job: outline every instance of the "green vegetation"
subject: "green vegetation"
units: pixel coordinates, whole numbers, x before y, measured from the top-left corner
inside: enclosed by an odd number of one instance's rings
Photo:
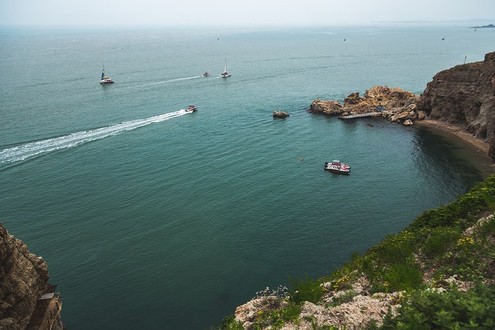
[[[289,322],[296,323],[296,324],[301,311],[301,305],[297,304],[290,303],[290,304],[282,308],[259,313],[256,319],[257,326],[261,329],[270,326],[274,329],[279,329],[285,324]]]
[[[225,318],[224,319],[220,327],[221,329],[228,330],[244,330],[244,329],[241,323],[235,320],[234,316],[233,315]]]
[[[302,304],[305,300],[313,303],[317,303],[322,297],[324,292],[320,282],[319,281],[315,281],[307,277],[303,279],[292,279],[291,282],[293,289],[290,294],[290,301],[295,304]]]
[[[426,290],[414,292],[409,298],[404,306],[399,309],[400,314],[396,318],[388,317],[386,318],[383,325],[380,329],[388,330],[397,329],[495,329],[495,286],[488,286],[486,287],[478,286],[471,290],[464,293],[455,288],[444,292],[439,292],[431,290]]]
[[[331,303],[324,304],[327,308],[351,301],[356,294],[351,289],[353,283],[360,278],[365,278],[369,284],[368,290],[370,294],[378,292],[388,293],[400,291],[404,293],[400,301],[401,305],[397,315],[391,312],[384,318],[382,327],[373,323],[367,326],[372,329],[495,329],[495,244],[495,217],[487,217],[495,212],[495,176],[491,176],[452,203],[426,212],[421,215],[400,233],[389,236],[362,256],[354,254],[351,261],[326,277],[315,281],[306,278],[292,281],[292,289],[287,297],[277,298],[288,302],[283,307],[267,312],[261,312],[254,322],[253,328],[265,328],[271,326],[275,329],[288,322],[297,324],[302,305],[306,301],[318,304],[328,291],[346,291]],[[314,329],[323,329],[311,320]],[[231,327],[222,327],[222,329],[236,329]]]

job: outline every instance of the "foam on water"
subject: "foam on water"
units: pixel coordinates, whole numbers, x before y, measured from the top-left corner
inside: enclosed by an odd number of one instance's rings
[[[30,142],[4,149],[0,151],[0,164],[8,164],[22,161],[58,150],[71,148],[108,137],[117,135],[127,131],[133,130],[153,123],[159,123],[174,118],[182,116],[188,113],[183,109],[177,111],[163,114],[142,119],[133,120],[90,130],[81,131],[62,136]]]

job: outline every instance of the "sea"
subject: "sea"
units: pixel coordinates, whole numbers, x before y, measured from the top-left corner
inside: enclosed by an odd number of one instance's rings
[[[388,235],[399,232],[424,211],[450,202],[494,171],[485,155],[452,136],[423,126],[406,127],[379,119],[343,120],[307,112],[314,99],[342,101],[348,95],[380,84],[421,94],[437,72],[467,62],[481,61],[495,46],[494,29],[472,29],[467,25],[387,25],[367,26],[273,27],[0,27],[0,220],[11,234],[27,243],[31,252],[44,257],[49,266],[50,283],[55,284],[63,299],[62,319],[68,329],[208,329],[219,325],[223,319],[265,287],[289,286],[296,279],[324,277],[349,260],[353,253],[362,254]],[[351,176],[326,173],[324,162],[338,159],[352,166]],[[102,68],[116,82],[111,85],[99,85]],[[285,110],[291,116],[283,120],[271,117],[274,110]],[[232,76],[226,79],[219,78],[226,64]],[[192,103],[199,109],[191,115],[183,110]]]

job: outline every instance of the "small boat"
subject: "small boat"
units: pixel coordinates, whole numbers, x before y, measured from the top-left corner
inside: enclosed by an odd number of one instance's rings
[[[197,107],[194,105],[190,105],[184,110],[188,113],[192,113],[197,111]]]
[[[115,82],[109,77],[105,75],[105,70],[103,67],[101,77],[100,84],[104,85],[105,84],[111,84]]]
[[[334,160],[331,162],[325,162],[325,164],[324,169],[334,173],[341,174],[350,174],[351,170],[351,169],[350,165],[343,163],[338,160]]]
[[[202,75],[202,77],[209,77],[210,76],[209,72],[204,72]]]
[[[222,79],[223,78],[227,78],[231,76],[232,75],[228,72],[227,67],[227,63],[225,58],[225,65],[224,70],[221,74]]]

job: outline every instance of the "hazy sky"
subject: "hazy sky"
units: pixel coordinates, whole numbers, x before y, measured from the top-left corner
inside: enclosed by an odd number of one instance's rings
[[[482,23],[495,23],[495,0],[283,0],[247,0],[241,1],[229,0],[129,0],[0,0],[0,25],[158,25],[326,25],[363,24],[404,21],[476,21]]]

